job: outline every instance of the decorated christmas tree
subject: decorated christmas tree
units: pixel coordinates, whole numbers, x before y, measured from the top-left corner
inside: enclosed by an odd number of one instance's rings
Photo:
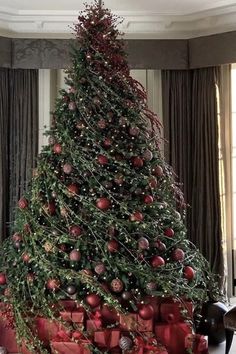
[[[215,285],[207,262],[200,253],[188,240],[184,223],[185,205],[171,169],[164,161],[159,148],[159,123],[157,117],[148,109],[146,95],[142,86],[131,77],[123,42],[116,27],[120,20],[96,2],[81,13],[75,26],[77,42],[73,49],[71,68],[67,69],[69,90],[61,90],[56,106],[49,135],[49,145],[44,147],[38,158],[37,167],[34,171],[29,192],[19,200],[17,215],[11,238],[5,242],[1,259],[0,285],[3,299],[10,307],[19,340],[23,338],[30,351],[46,352],[35,328],[35,318],[41,317],[57,321],[60,325],[77,333],[77,343],[86,339],[90,342],[89,350],[96,353],[108,351],[109,347],[96,345],[86,326],[72,327],[60,315],[64,299],[74,300],[78,307],[86,312],[87,319],[91,318],[110,331],[122,328],[118,315],[129,318],[129,314],[137,315],[140,321],[153,321],[156,311],[154,301],[171,299],[181,304],[186,320],[190,320],[184,301],[199,303],[207,301],[210,291],[213,296]],[[124,351],[132,348],[143,335],[129,325],[119,341],[120,348]],[[153,347],[158,342],[153,331]]]

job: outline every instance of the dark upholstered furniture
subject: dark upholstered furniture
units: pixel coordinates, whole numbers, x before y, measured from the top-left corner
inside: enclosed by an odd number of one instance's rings
[[[234,334],[234,331],[236,331],[236,306],[235,306],[224,315],[224,322],[226,338],[226,345],[225,354],[228,354],[230,351],[231,346]]]

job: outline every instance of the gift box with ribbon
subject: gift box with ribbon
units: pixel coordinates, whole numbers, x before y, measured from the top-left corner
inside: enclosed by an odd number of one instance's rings
[[[170,324],[157,324],[155,327],[155,332],[157,339],[158,340],[165,346],[169,354],[181,354],[185,353],[185,339],[187,335],[192,334],[192,331],[191,326],[186,323],[182,322],[178,322],[180,323]]]
[[[35,330],[38,337],[46,346],[49,345],[50,341],[53,337],[55,337],[59,330],[60,326],[59,322],[55,321],[42,317],[37,317],[35,320]]]
[[[120,328],[123,330],[128,331],[147,332],[152,332],[153,330],[154,323],[153,319],[147,320],[142,319],[139,315],[134,313],[129,313],[131,314],[120,314],[119,319],[120,317]]]
[[[95,313],[93,313],[89,314],[88,318],[90,319],[86,320],[86,330],[89,332],[93,332],[102,328],[102,322],[101,317],[102,319],[101,312],[102,311],[95,311]]]
[[[175,302],[171,299],[168,299],[160,304],[160,318],[162,322],[171,323],[176,323],[185,321],[187,319],[192,319],[193,315],[193,306],[192,302],[188,301],[181,301]]]
[[[194,354],[208,354],[208,342],[206,337],[202,335],[198,334],[188,334],[185,338],[185,347],[187,351],[189,351]]]
[[[85,338],[84,338],[83,334],[78,331],[72,332],[73,333],[63,330],[59,330],[56,336],[50,341],[50,345],[52,353],[61,354],[90,354],[91,352],[88,346],[91,344],[91,341]]]
[[[104,348],[108,350],[115,349],[119,349],[119,342],[121,334],[120,330],[116,329],[105,329],[103,330],[94,332],[94,343],[100,348]]]
[[[81,326],[84,324],[85,312],[83,308],[81,307],[77,308],[76,308],[71,311],[70,309],[67,309],[63,311],[60,311],[60,316],[62,320],[73,323],[80,324]]]
[[[144,338],[140,336],[138,337],[136,337],[134,343],[134,348],[130,351],[127,353],[132,354],[168,354],[167,350],[166,349],[163,345],[159,344],[155,338],[149,338],[144,340]]]
[[[8,353],[17,353],[18,351],[16,339],[16,334],[14,329],[7,327],[5,320],[1,319],[0,322],[0,344],[1,346],[6,348]]]

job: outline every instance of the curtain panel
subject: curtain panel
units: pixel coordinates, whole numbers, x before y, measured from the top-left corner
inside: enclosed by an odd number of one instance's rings
[[[31,179],[32,169],[35,165],[35,160],[38,150],[38,70],[22,70],[0,69],[0,137],[1,135],[0,145],[0,233],[1,241],[9,235],[10,229],[14,219],[14,211],[18,200],[27,188],[28,183]]]
[[[217,100],[217,93],[216,86],[220,78],[220,68],[216,67],[184,71],[162,71],[163,99],[163,118],[165,139],[169,142],[165,150],[166,158],[173,167],[178,177],[178,181],[182,184],[186,202],[190,205],[187,209],[187,213],[186,222],[188,230],[188,237],[200,250],[209,261],[213,271],[221,275],[224,274],[221,223],[219,179],[218,129]]]

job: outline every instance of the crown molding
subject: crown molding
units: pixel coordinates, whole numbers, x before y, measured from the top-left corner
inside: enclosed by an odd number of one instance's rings
[[[148,11],[143,12],[139,11],[124,11],[116,12],[116,14],[124,18],[123,22],[120,26],[120,30],[124,32],[125,38],[158,39],[166,38],[167,39],[183,39],[236,30],[236,5],[225,5],[211,10],[207,9],[199,12],[190,12],[186,14],[176,12],[174,13],[155,13]],[[64,38],[70,38],[73,32],[72,28],[79,11],[68,11],[24,10],[17,10],[0,7],[0,35],[6,36],[25,37]],[[214,5],[226,4],[226,1],[217,1]]]

